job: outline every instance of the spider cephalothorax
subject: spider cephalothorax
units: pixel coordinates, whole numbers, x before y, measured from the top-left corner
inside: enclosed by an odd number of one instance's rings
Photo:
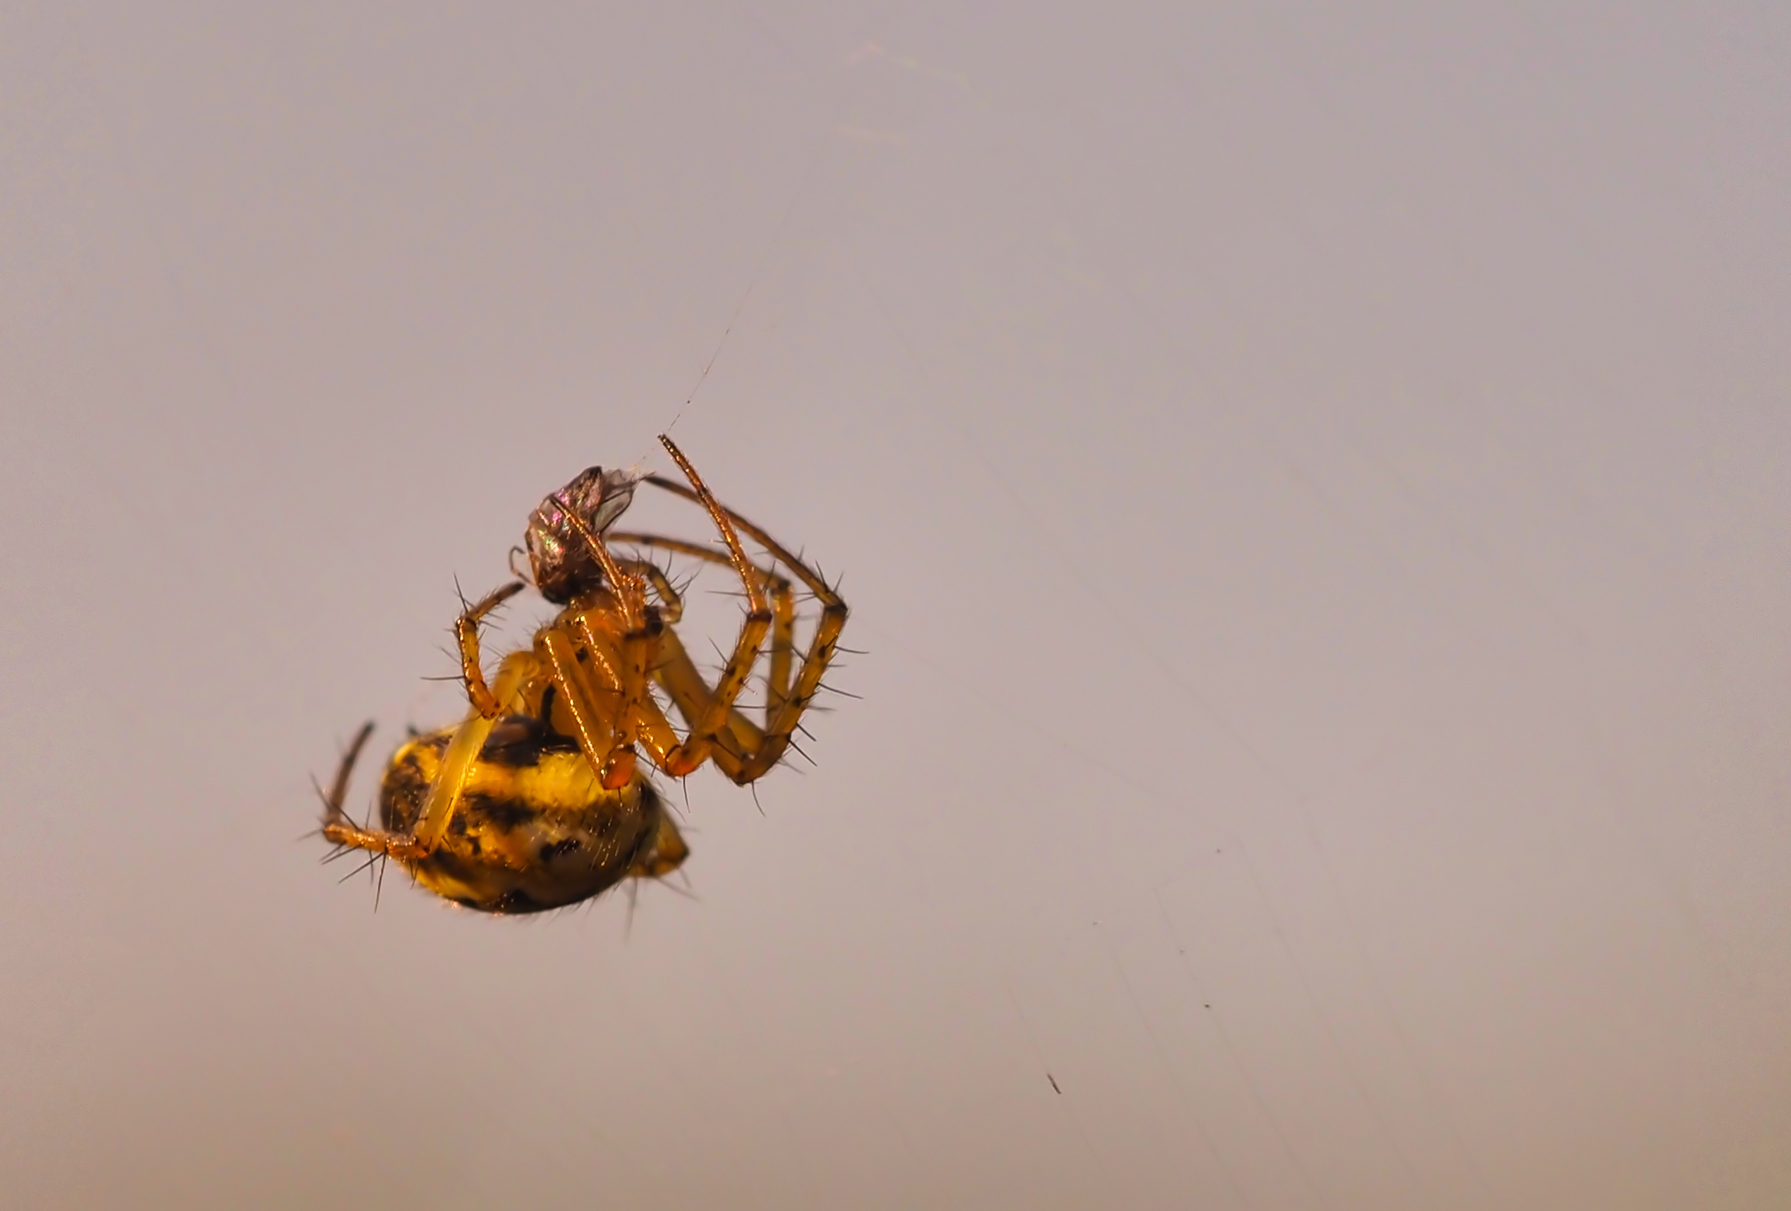
[[[562,610],[536,632],[531,646],[508,653],[488,684],[480,662],[479,622],[526,586],[520,580],[502,586],[465,610],[454,624],[470,711],[458,725],[414,738],[393,755],[381,784],[379,830],[354,824],[342,809],[351,768],[372,726],[366,724],[351,746],[325,799],[324,835],[338,845],[396,859],[425,887],[459,903],[490,912],[530,912],[585,900],[627,877],[659,877],[676,869],[689,851],[637,759],[637,745],[660,771],[681,779],[709,760],[736,783],[752,783],[780,762],[834,652],[848,609],[818,573],[752,524],[720,505],[674,443],[660,438],[691,484],[591,467],[532,512],[525,540],[538,590]],[[732,567],[744,587],[748,609],[733,650],[713,685],[704,680],[676,633],[683,602],[661,569],[638,555],[616,557],[610,545],[633,549],[661,549]],[[704,506],[727,551],[681,539],[609,531],[643,481]],[[780,564],[820,602],[820,613],[800,662],[795,658],[795,587],[774,568]],[[763,724],[748,719],[735,703],[767,646]],[[764,548],[771,566],[755,565],[743,552],[740,532]],[[662,693],[686,724],[680,737],[659,703]]]

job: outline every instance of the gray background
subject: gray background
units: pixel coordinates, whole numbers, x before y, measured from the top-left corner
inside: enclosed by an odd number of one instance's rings
[[[639,1207],[1764,1208],[1791,1205],[1791,647],[1788,17],[1785,5],[893,6],[11,5],[0,11],[0,330],[4,831],[0,861],[0,1201],[10,1207]],[[320,858],[309,778],[369,714],[382,759],[402,725],[455,718],[446,635],[456,596],[495,585],[532,504],[587,463],[667,465],[652,435],[672,429],[724,499],[845,577],[852,659],[805,776],[781,770],[752,799],[706,771],[689,784],[690,898],[646,888],[629,933],[623,897],[540,921],[484,920],[387,879],[382,899]],[[709,595],[693,629],[725,642],[737,603]],[[630,521],[703,529],[671,504],[644,502]],[[538,601],[513,611],[501,645],[544,616]]]

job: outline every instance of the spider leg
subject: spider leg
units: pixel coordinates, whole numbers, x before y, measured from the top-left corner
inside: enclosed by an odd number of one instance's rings
[[[713,696],[685,652],[674,631],[667,627],[659,635],[660,652],[653,673],[654,679],[667,688],[687,722],[700,717]],[[639,740],[644,744],[653,763],[662,770],[668,769],[683,742],[657,702],[648,695],[639,701]],[[744,750],[762,733],[736,709],[730,709],[727,720],[728,730],[718,733],[710,743],[706,753],[729,778],[737,775]],[[600,673],[608,678],[611,665],[596,651]],[[616,694],[605,686],[593,692]],[[569,674],[576,679],[584,671],[574,669]],[[576,703],[569,702],[577,719]],[[674,670],[668,678],[668,665]]]
[[[456,745],[475,745],[470,752],[476,758],[496,719],[488,720],[473,709],[452,737],[413,833],[397,833],[354,824],[340,808],[350,768],[373,725],[365,725],[348,754],[326,801],[325,837],[338,845],[381,853],[405,861],[427,857],[450,820],[471,761],[464,762],[457,774],[451,772],[450,761]],[[532,693],[537,696],[545,675],[532,651],[524,650],[507,655],[489,692],[501,709],[520,705],[517,700]],[[437,826],[426,834],[430,808],[439,799],[446,804]],[[475,737],[476,741],[462,739],[463,734]]]
[[[536,647],[551,669],[579,746],[606,789],[619,789],[633,777],[633,741],[638,724],[639,702],[645,698],[644,673],[633,679],[639,684],[629,713],[637,720],[630,726],[622,717],[631,697],[623,688],[635,663],[603,635],[584,626],[574,632],[570,623],[543,627],[536,637]]]
[[[788,696],[794,644],[795,598],[791,581],[772,570],[754,565],[752,570],[764,580],[770,593],[773,611],[767,680],[766,724]],[[732,560],[722,553],[689,541],[649,534],[628,532],[608,535],[609,540],[637,546],[663,548],[713,563],[731,566]],[[665,667],[667,660],[684,655],[682,646],[673,636],[662,639],[661,663],[653,671],[654,677],[673,697],[689,727],[697,716],[686,705],[669,683]],[[677,614],[666,610],[663,615],[668,623],[676,623],[682,611],[680,601]],[[707,702],[707,687],[703,686],[703,694],[688,699],[689,703]],[[730,713],[730,730],[740,731],[734,719],[740,713],[736,710]],[[752,744],[757,745],[760,730],[747,723],[754,737]],[[700,686],[702,680],[692,664],[690,672]],[[665,648],[674,649],[668,658]]]
[[[518,579],[493,591],[477,602],[465,608],[453,626],[461,658],[462,678],[472,708],[485,719],[494,719],[499,712],[499,705],[486,683],[481,666],[478,627],[486,616],[526,586]]]
[[[739,772],[729,776],[743,784],[757,779],[779,762],[788,746],[803,713],[819,690],[822,676],[833,657],[848,613],[846,603],[817,571],[746,519],[713,503],[713,498],[658,475],[648,475],[644,481],[680,497],[701,503],[730,522],[732,528],[750,537],[793,574],[821,603],[820,618],[789,693],[768,710],[763,741],[746,757]],[[720,682],[706,710],[714,710],[715,700],[721,698],[724,684]],[[683,467],[687,464],[668,440],[667,444]],[[737,550],[737,539],[729,548]],[[731,707],[733,696],[729,695],[727,701]]]
[[[412,838],[359,826],[348,817],[343,806],[353,767],[374,728],[373,721],[367,721],[358,732],[343,757],[330,791],[325,798],[325,812],[322,833],[331,842],[344,848],[333,856],[339,856],[350,848],[372,851],[375,860],[382,854],[406,855]]]
[[[650,561],[638,559],[624,559],[617,562],[619,567],[651,584],[659,601],[659,610],[663,622],[674,624],[681,620],[683,604],[681,596],[661,569]],[[609,541],[617,541],[617,535],[607,535]]]
[[[436,779],[432,782],[413,833],[413,854],[432,851],[453,816],[465,778],[476,761],[503,706],[514,697],[527,671],[514,652],[501,667],[497,691],[487,685],[481,665],[477,625],[495,608],[523,589],[521,581],[513,581],[490,593],[463,611],[454,626],[460,650],[463,678],[470,705],[469,713],[456,729],[445,752]],[[393,850],[394,856],[408,856]]]
[[[375,723],[370,719],[359,729],[341,758],[338,769],[330,790],[324,797],[325,814],[323,822],[325,826],[348,819],[343,806],[353,769],[364,746],[374,729]]]
[[[605,789],[620,790],[634,779],[641,703],[647,698],[647,671],[664,625],[660,613],[647,605],[642,577],[623,571],[600,534],[593,532],[576,510],[563,504],[566,517],[605,573],[622,633],[614,648],[606,651],[605,637],[591,627],[593,611],[585,611],[542,630],[557,672],[568,690],[568,706],[575,706],[582,697],[588,717],[579,719],[580,740]],[[610,739],[599,757],[594,687],[578,676],[578,648],[568,647],[568,638],[580,639],[582,650],[608,656],[612,672],[606,681],[618,699],[608,715],[612,722]],[[656,590],[670,591],[671,585],[654,568]]]
[[[667,629],[662,637],[661,663],[655,672],[655,679],[664,687],[686,721],[700,717],[712,699],[712,694],[671,630]],[[739,782],[745,755],[762,735],[761,731],[736,709],[730,709],[726,728],[711,739],[706,754],[726,776]],[[650,698],[643,703],[640,737],[655,765],[664,771],[670,766],[673,754],[681,747],[680,738],[658,703]],[[667,646],[674,647],[689,675],[667,676]]]
[[[656,756],[661,769],[673,777],[684,777],[702,765],[716,748],[716,739],[728,725],[734,704],[747,681],[774,616],[759,575],[747,559],[731,521],[689,461],[670,439],[662,435],[660,440],[690,482],[694,498],[708,511],[728,550],[729,562],[739,575],[748,599],[748,610],[735,646],[707,699],[688,721],[689,730],[683,741]],[[655,636],[656,648],[664,644],[663,634]],[[643,696],[643,707],[651,701]]]

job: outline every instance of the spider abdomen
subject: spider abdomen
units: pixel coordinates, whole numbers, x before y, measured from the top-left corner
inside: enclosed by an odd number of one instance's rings
[[[458,810],[433,853],[405,862],[414,878],[431,891],[464,906],[486,912],[517,914],[542,911],[590,899],[634,872],[675,870],[686,852],[656,790],[641,776],[619,790],[605,790],[577,746],[542,730],[535,719],[516,717],[501,721],[464,782]],[[411,739],[392,756],[380,788],[380,811],[384,827],[395,832],[412,830],[454,729],[448,728]]]

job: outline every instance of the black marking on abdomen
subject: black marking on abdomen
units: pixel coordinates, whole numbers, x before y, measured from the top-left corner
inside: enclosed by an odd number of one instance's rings
[[[540,857],[543,862],[547,862],[577,850],[582,846],[579,839],[572,837],[567,837],[554,842],[544,843],[540,848]]]
[[[486,763],[515,768],[537,766],[545,755],[579,751],[577,739],[556,732],[548,721],[550,704],[544,699],[544,710],[540,716],[513,715],[504,717],[482,750],[480,760]]]
[[[504,832],[513,831],[538,819],[541,811],[523,800],[469,793],[462,796],[460,811],[455,815],[456,822],[469,818],[477,818]]]

